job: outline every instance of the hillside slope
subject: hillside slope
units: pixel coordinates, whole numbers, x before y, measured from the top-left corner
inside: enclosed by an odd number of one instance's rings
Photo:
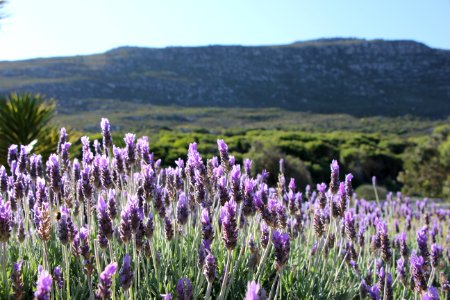
[[[430,48],[423,44],[412,41],[397,41],[346,39],[324,39],[279,46],[226,46],[147,48],[125,47],[94,55],[7,62],[0,62],[0,94],[16,91],[39,92],[58,99],[60,111],[71,113],[87,109],[86,101],[109,99],[159,105],[241,107],[277,107],[285,109],[321,113],[346,113],[358,116],[381,115],[394,116],[407,114],[435,118],[450,116],[450,51]]]

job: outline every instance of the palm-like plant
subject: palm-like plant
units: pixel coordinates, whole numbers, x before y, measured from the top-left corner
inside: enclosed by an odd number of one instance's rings
[[[46,100],[44,96],[37,94],[24,93],[20,94],[13,93],[5,98],[0,98],[0,163],[5,164],[8,148],[12,144],[33,145],[33,151],[46,156],[56,148],[57,138],[57,131],[52,127],[48,125],[55,113],[55,102],[52,100]]]

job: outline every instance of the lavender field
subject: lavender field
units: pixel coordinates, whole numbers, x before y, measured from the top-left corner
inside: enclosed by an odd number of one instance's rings
[[[82,136],[82,158],[72,158],[69,154],[70,144],[65,128],[61,129],[57,150],[46,160],[26,146],[13,144],[8,150],[8,165],[0,168],[0,231],[2,274],[0,299],[149,299],[449,299],[450,285],[450,210],[442,208],[427,199],[412,202],[406,194],[389,193],[385,199],[360,199],[352,190],[352,174],[341,174],[338,161],[330,162],[330,181],[311,186],[296,186],[296,178],[284,177],[284,161],[280,160],[277,186],[267,185],[267,171],[254,175],[251,158],[237,162],[224,140],[217,140],[218,151],[216,157],[202,157],[195,143],[190,144],[185,157],[173,162],[163,162],[154,156],[147,137],[138,138],[130,132],[124,136],[125,148],[115,147],[108,119],[102,119],[100,126],[103,138],[100,142]]]

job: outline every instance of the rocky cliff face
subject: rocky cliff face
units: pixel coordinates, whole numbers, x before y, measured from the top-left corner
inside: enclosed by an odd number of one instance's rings
[[[413,41],[401,41],[328,39],[296,43],[280,46],[245,47],[239,46],[173,47],[160,49],[124,47],[96,55],[9,62],[0,62],[0,94],[15,91],[39,92],[58,99],[61,110],[73,112],[84,108],[83,104],[85,99],[114,99],[164,105],[246,107],[278,107],[295,110],[328,113],[347,113],[357,115],[397,115],[408,114],[432,117],[450,116],[450,51],[434,49]]]

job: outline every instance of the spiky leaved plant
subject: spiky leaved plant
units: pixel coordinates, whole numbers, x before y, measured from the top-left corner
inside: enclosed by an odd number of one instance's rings
[[[24,93],[22,94],[13,93],[5,97],[0,98],[0,163],[6,166],[6,160],[8,148],[11,144],[33,145],[34,151],[41,154],[46,158],[55,148],[57,142],[58,134],[57,130],[51,127],[49,123],[55,114],[55,104],[54,100],[48,100],[43,96],[39,94]]]

